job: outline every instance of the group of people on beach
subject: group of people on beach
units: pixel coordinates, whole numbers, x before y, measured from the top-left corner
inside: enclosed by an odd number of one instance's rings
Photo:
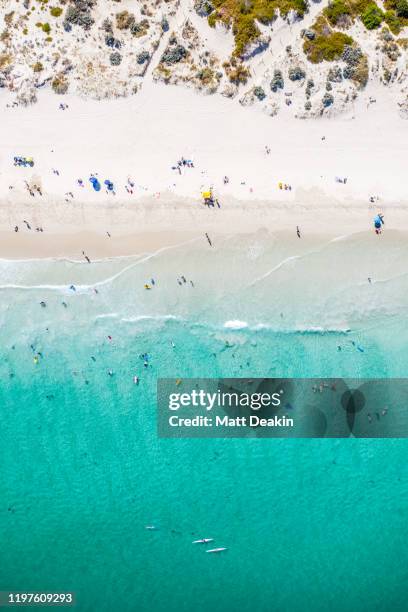
[[[194,168],[194,164],[192,160],[181,157],[177,162],[175,166],[174,164],[171,168],[178,171],[181,176],[182,167],[193,168]]]
[[[182,156],[172,168],[174,170],[178,170],[180,174],[183,167],[194,168],[194,164],[191,159],[187,159]],[[26,179],[23,184],[32,198],[37,194],[43,196],[42,188],[36,183],[30,185]],[[377,235],[381,234],[384,226],[384,217],[381,212],[374,217],[374,228]],[[214,198],[211,191],[211,197],[204,198],[204,204],[209,207],[215,207],[222,208],[218,198]],[[116,195],[115,185],[109,178],[104,181],[106,194],[111,194]],[[124,187],[126,191],[129,195],[134,195],[135,183],[129,176]],[[92,184],[95,191],[100,191],[100,185],[97,173],[92,173],[89,180]],[[278,185],[279,190],[292,191],[292,185],[279,180]],[[74,199],[74,193],[71,191],[67,191],[64,196],[66,203]],[[346,184],[348,179],[347,177],[336,176],[335,181],[342,184]],[[371,195],[368,199],[372,205],[379,200],[378,196]],[[82,178],[78,178],[76,182],[80,188],[84,188],[85,184]],[[228,176],[224,174],[223,181],[225,186],[231,181]],[[56,168],[52,168],[53,175],[60,176],[60,171]],[[299,226],[296,226],[296,234],[298,238],[302,238]],[[265,153],[268,155],[272,152],[269,146],[265,144]],[[68,106],[61,103],[60,108],[64,111]],[[36,232],[44,232],[42,227],[36,227]],[[14,228],[15,233],[19,231],[18,224]],[[212,245],[207,233],[206,236],[211,247]],[[26,221],[27,229],[32,229]],[[11,184],[9,187],[10,190],[15,187]],[[242,185],[247,184],[243,181]],[[88,260],[87,255],[84,257]],[[106,233],[110,236],[109,232]],[[31,163],[34,163],[32,159]]]
[[[292,186],[289,184],[284,183],[279,181],[278,186],[280,190],[290,191],[292,190]]]

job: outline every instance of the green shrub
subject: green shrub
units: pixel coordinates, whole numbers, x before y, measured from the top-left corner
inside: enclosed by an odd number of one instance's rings
[[[330,2],[328,8],[324,9],[324,13],[327,18],[332,25],[336,25],[340,17],[351,14],[351,8],[342,0],[333,0],[333,2]]]
[[[408,0],[399,0],[397,4],[396,5],[396,13],[398,17],[400,17],[408,19]]]
[[[58,17],[62,14],[63,10],[62,8],[58,7],[54,7],[50,9],[50,14],[54,17]]]
[[[306,0],[212,0],[212,4],[215,9],[208,17],[208,22],[211,27],[214,27],[217,20],[223,22],[227,27],[231,25],[235,40],[235,47],[233,55],[237,57],[241,56],[245,50],[247,46],[258,39],[260,35],[260,31],[257,25],[257,21],[265,25],[270,23],[275,19],[278,8],[282,16],[286,16],[293,9],[298,15],[303,16],[307,10]]]
[[[364,25],[368,30],[372,30],[378,28],[381,24],[384,18],[384,14],[381,10],[375,3],[370,3],[366,8],[362,14],[361,19]]]
[[[319,34],[313,41],[309,40],[305,40],[303,47],[304,51],[308,58],[313,63],[318,63],[324,61],[332,61],[340,59],[343,53],[345,46],[353,44],[353,39],[349,36],[341,32],[333,31],[327,35]]]
[[[234,55],[240,56],[244,51],[247,45],[255,41],[260,35],[260,31],[255,22],[250,16],[246,16],[234,22],[233,29],[233,33],[235,37],[235,46]]]
[[[210,27],[214,28],[216,24],[218,17],[217,19],[217,14],[218,13],[214,12],[209,15],[207,20]]]
[[[49,23],[45,23],[41,26],[44,33],[49,34],[51,30]]]
[[[43,66],[41,62],[36,62],[32,67],[33,71],[36,73],[41,72],[43,70]]]
[[[384,20],[387,24],[390,30],[395,34],[399,34],[403,26],[403,25],[400,20],[397,16],[395,11],[393,10],[387,10],[384,14]]]

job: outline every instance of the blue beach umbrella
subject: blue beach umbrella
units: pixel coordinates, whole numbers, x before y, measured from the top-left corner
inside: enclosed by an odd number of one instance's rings
[[[95,191],[100,191],[101,187],[101,186],[98,180],[94,177],[90,177],[89,181],[90,181]]]

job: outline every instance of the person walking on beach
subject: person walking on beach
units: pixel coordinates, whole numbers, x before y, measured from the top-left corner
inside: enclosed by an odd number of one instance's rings
[[[296,231],[298,238],[301,238],[301,235],[300,230],[298,225],[296,228]]]

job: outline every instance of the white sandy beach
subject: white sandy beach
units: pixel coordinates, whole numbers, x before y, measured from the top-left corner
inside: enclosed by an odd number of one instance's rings
[[[94,255],[130,254],[150,245],[155,247],[207,232],[218,233],[290,230],[337,235],[358,231],[372,231],[372,219],[379,210],[385,214],[386,228],[408,229],[406,170],[408,155],[408,125],[398,114],[385,88],[372,85],[359,97],[352,114],[338,118],[302,121],[282,116],[272,118],[255,111],[250,113],[235,100],[199,95],[188,89],[146,82],[138,96],[110,101],[86,101],[74,96],[64,96],[63,101],[70,107],[63,112],[59,108],[61,98],[48,91],[41,92],[38,103],[30,108],[6,108],[8,93],[1,93],[2,131],[0,146],[0,255],[4,257],[56,256],[79,253],[84,247]],[[110,179],[115,185],[116,195],[94,192],[88,178],[95,172],[100,180]],[[201,191],[211,186],[222,207],[209,209],[202,204]],[[20,168],[13,165],[14,155],[33,156],[35,168]],[[172,168],[182,156],[194,161],[194,168],[184,168],[181,175]],[[40,186],[43,194],[30,197],[24,182]],[[135,186],[132,195],[125,188],[129,176]],[[279,181],[292,185],[291,191],[279,190]],[[335,176],[347,177],[347,184],[336,183]],[[378,101],[374,104],[366,104],[371,95]],[[378,196],[378,202],[370,203],[369,196]],[[84,179],[84,188],[77,184],[77,178]],[[24,224],[23,219],[33,227],[30,232]],[[224,186],[223,176],[228,176],[230,182]],[[44,231],[36,234],[35,227],[42,227]],[[107,231],[112,237],[109,247]]]

